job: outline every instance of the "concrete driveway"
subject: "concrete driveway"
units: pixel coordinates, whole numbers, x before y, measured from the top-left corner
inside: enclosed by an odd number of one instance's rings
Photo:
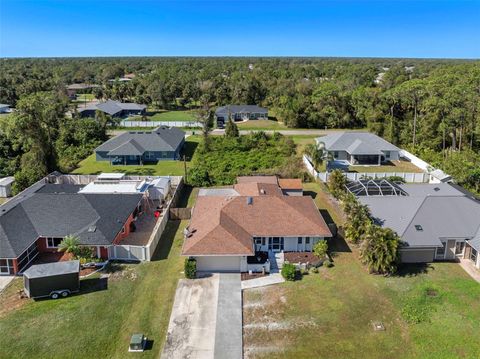
[[[239,274],[213,274],[203,278],[192,280],[180,280],[176,292],[165,345],[161,357],[165,359],[200,359],[225,358],[238,359],[242,358],[242,310],[241,283]]]

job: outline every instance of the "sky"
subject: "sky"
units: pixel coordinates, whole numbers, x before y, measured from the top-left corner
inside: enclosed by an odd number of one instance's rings
[[[322,56],[345,57],[479,58],[480,58],[480,0],[396,0],[392,1],[378,0],[294,1],[274,0],[255,1],[249,0],[198,1],[126,0],[0,0],[0,57],[124,56]]]

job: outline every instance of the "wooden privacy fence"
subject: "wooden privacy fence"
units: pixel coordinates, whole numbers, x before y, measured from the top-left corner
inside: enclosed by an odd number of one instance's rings
[[[170,219],[175,220],[187,220],[191,218],[191,208],[170,208]]]

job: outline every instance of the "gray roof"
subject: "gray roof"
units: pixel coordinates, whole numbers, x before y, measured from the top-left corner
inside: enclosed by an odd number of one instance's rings
[[[266,114],[268,113],[268,109],[255,105],[226,105],[228,106],[223,106],[218,108],[215,112],[216,115],[228,115],[229,112],[233,114],[236,113],[262,113]]]
[[[183,140],[185,135],[185,132],[175,127],[167,127],[163,126],[151,131],[129,131],[112,138],[101,145],[95,151],[106,151],[110,155],[141,155],[147,151],[151,152],[160,151],[177,151]]]
[[[418,185],[412,184],[399,186],[410,195],[406,196],[367,196],[358,198],[362,203],[368,205],[374,218],[380,225],[391,228],[397,232],[406,246],[415,246],[424,247],[441,245],[441,239],[448,238],[456,238],[471,239],[476,236],[480,226],[480,202],[467,196],[448,184],[424,184]],[[421,226],[422,230],[417,230],[415,226]]]
[[[71,84],[67,86],[67,89],[72,90],[80,90],[85,89],[96,88],[100,87],[100,85],[92,84]]]
[[[322,137],[317,137],[316,142],[322,142],[325,144],[325,148],[329,151],[345,151],[351,154],[359,155],[378,154],[382,154],[382,151],[399,151],[400,149],[382,138],[369,132],[361,132],[352,131],[348,132],[335,132]]]
[[[14,258],[20,255],[27,248],[36,241],[38,237],[63,237],[71,234],[79,236],[81,244],[100,245],[110,245],[121,230],[127,219],[132,213],[142,198],[142,194],[81,194],[74,191],[80,187],[73,184],[71,190],[65,190],[69,185],[60,185],[62,192],[55,190],[56,185],[50,184],[20,201],[12,207],[8,203],[0,208],[0,258]],[[92,232],[91,228],[96,228]]]
[[[118,113],[123,110],[128,110],[133,111],[137,110],[140,111],[146,109],[146,105],[139,104],[133,103],[123,103],[118,101],[108,100],[107,101],[89,105],[87,107],[79,109],[79,113],[88,110],[99,110],[106,113],[110,115],[114,115]]]
[[[480,252],[480,227],[479,225],[478,231],[474,238],[468,241],[469,244],[475,249]]]
[[[80,269],[80,262],[77,260],[73,260],[71,261],[63,261],[43,264],[33,265],[23,272],[24,276],[31,279],[35,278],[39,278],[51,276],[74,273],[79,273]]]
[[[199,191],[198,196],[218,196],[223,197],[232,196],[237,196],[239,195],[237,191],[235,189],[231,188],[201,188]]]

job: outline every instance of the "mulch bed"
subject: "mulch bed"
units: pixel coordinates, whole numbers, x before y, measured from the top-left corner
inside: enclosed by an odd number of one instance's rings
[[[290,263],[308,263],[313,264],[319,262],[319,258],[312,252],[285,252],[284,255],[284,259]]]
[[[39,253],[39,254],[36,259],[35,258],[34,264],[42,264],[55,262],[64,261],[68,261],[73,259],[73,255],[71,253],[59,252],[55,252],[47,253],[49,252],[45,252],[43,253]]]
[[[247,272],[243,272],[245,273],[241,273],[241,279],[242,281],[245,280],[253,279],[263,277],[268,275],[269,274],[257,273],[252,273],[251,275]]]

